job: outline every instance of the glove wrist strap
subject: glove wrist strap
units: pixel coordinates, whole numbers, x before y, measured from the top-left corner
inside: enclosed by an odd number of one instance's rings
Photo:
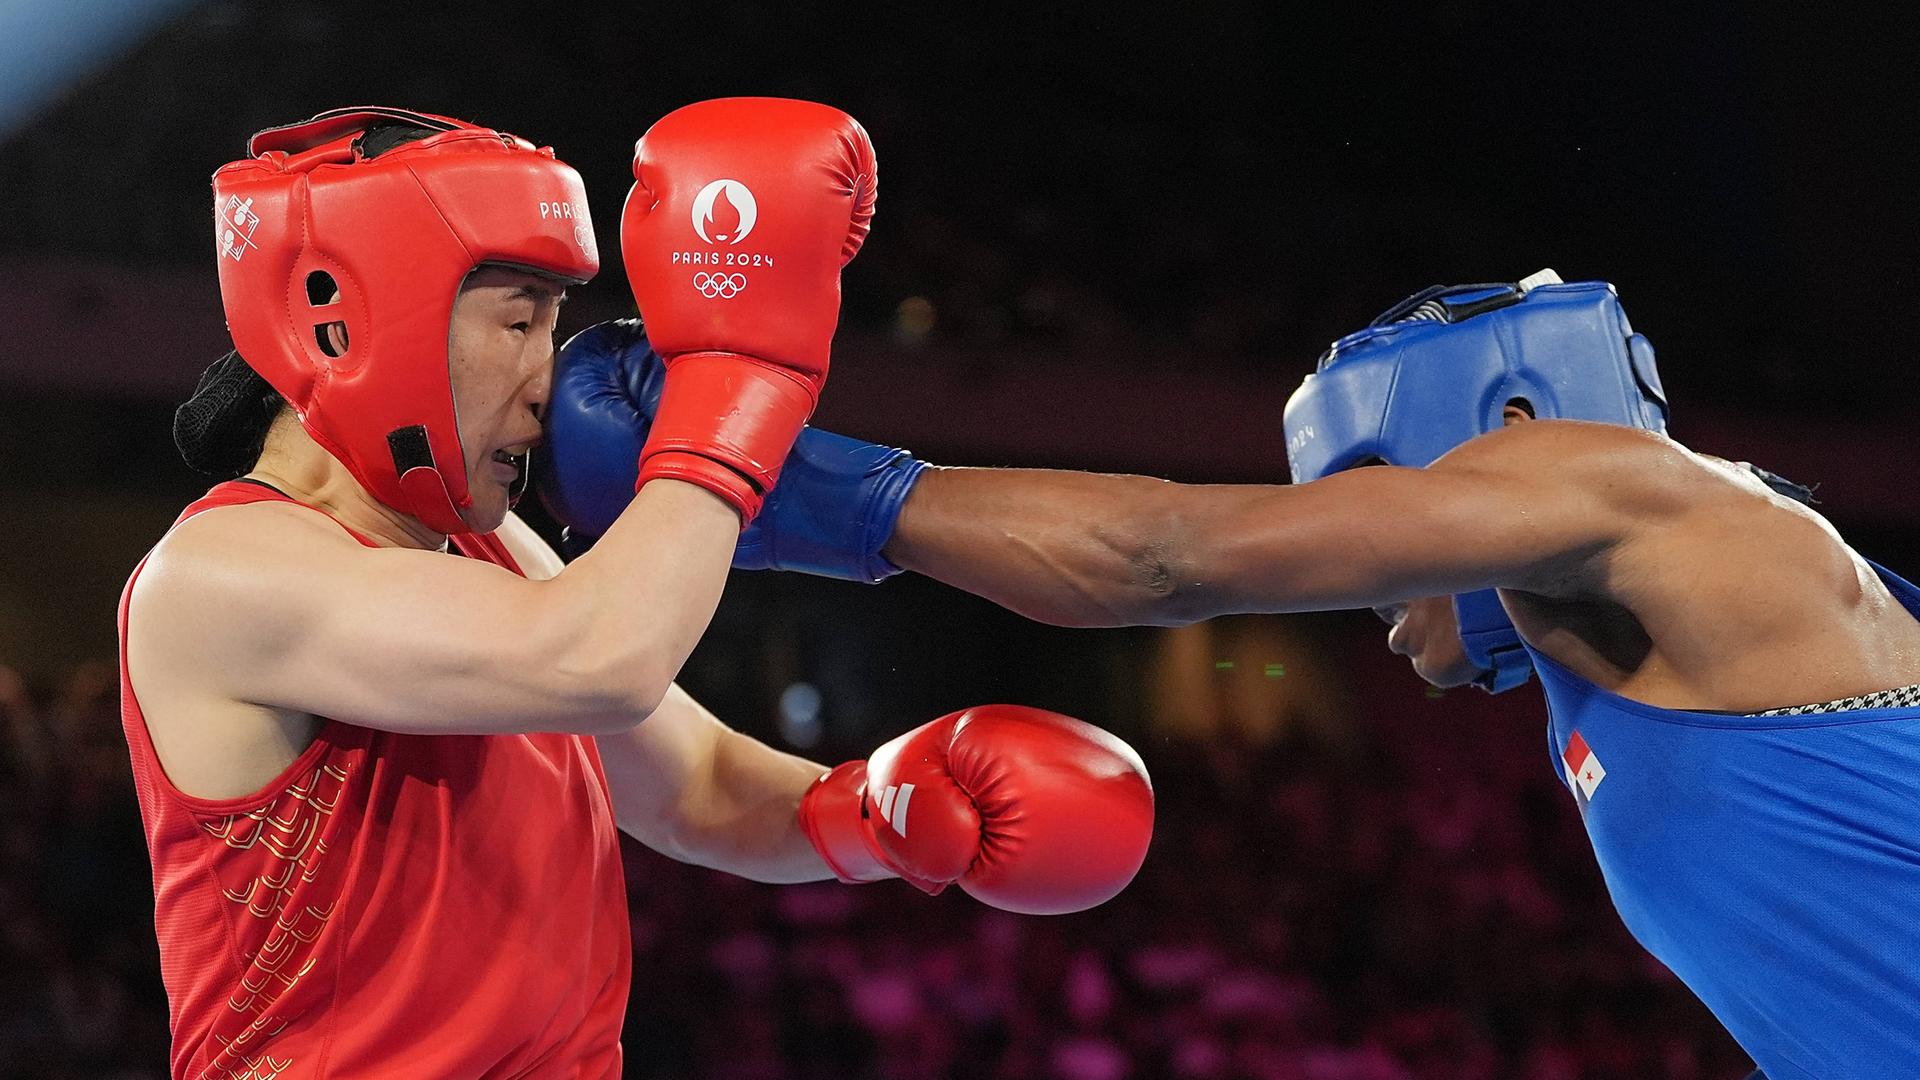
[[[744,522],[750,522],[777,481],[784,459],[816,403],[815,388],[792,373],[775,365],[731,353],[695,352],[670,357],[659,408],[640,458],[640,482],[667,475],[704,485],[740,507]]]
[[[883,554],[883,549],[893,535],[907,496],[928,464],[903,452],[901,461],[891,464],[884,480],[875,486],[866,503],[862,517],[865,524],[862,539],[862,553],[866,556],[861,569],[868,583],[877,583],[903,571]]]
[[[884,862],[872,841],[865,813],[866,762],[854,761],[840,765],[817,780],[802,797],[798,812],[798,821],[805,835],[837,879],[848,884],[871,882],[900,876]]]
[[[742,528],[746,528],[763,507],[764,497],[752,482],[729,466],[696,454],[680,451],[665,451],[642,458],[635,491],[653,479],[673,479],[698,485],[706,488],[731,504],[740,513]]]

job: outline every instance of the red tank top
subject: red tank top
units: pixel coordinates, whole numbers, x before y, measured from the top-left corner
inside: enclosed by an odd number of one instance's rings
[[[593,739],[565,734],[399,735],[328,718],[306,751],[262,790],[240,799],[212,800],[188,796],[169,783],[154,749],[125,665],[128,604],[137,567],[120,602],[122,712],[152,864],[162,973],[169,999],[172,1077],[226,1080],[312,1080],[323,1077],[618,1077],[631,958],[624,884],[609,791]],[[217,486],[183,512],[179,522],[209,508],[287,498],[269,488],[237,481]],[[453,538],[461,553],[520,572],[500,541],[491,535]]]

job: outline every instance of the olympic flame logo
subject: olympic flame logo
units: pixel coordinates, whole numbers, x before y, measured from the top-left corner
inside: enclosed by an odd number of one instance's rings
[[[692,222],[696,232],[702,240],[710,244],[724,243],[736,246],[750,234],[757,220],[757,204],[751,191],[739,180],[716,179],[704,186],[696,196],[691,209]]]

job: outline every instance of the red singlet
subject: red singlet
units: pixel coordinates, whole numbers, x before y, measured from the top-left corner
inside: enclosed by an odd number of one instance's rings
[[[611,799],[593,738],[562,734],[460,735],[396,734],[326,719],[309,747],[264,789],[243,798],[212,800],[188,796],[169,783],[154,749],[125,666],[128,604],[137,567],[120,602],[122,713],[152,862],[161,968],[169,999],[174,1078],[260,1080],[372,1077],[618,1077],[631,959],[627,907]],[[183,512],[179,521],[215,507],[286,498],[267,487],[235,481],[217,486]],[[462,554],[520,572],[500,541],[489,535],[453,538]]]

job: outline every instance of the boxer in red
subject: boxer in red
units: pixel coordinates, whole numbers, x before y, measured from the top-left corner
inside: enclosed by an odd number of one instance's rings
[[[874,153],[861,126],[836,109],[800,102],[737,98],[678,109],[639,140],[621,237],[627,273],[666,364],[659,420],[640,457],[638,493],[592,554],[567,566],[509,511],[550,392],[554,326],[566,286],[593,278],[600,264],[580,178],[544,147],[483,127],[400,109],[348,109],[264,133],[213,178],[221,291],[236,351],[210,369],[175,425],[189,463],[231,477],[190,506],[134,573],[121,600],[123,718],[153,863],[158,935],[179,1077],[610,1077],[619,1075],[631,951],[616,828],[675,857],[766,881],[905,879],[931,893],[955,881],[986,902],[1021,912],[1073,911],[1104,901],[1128,881],[1143,857],[1153,806],[1143,766],[1124,742],[1076,720],[1013,706],[981,707],[938,719],[832,771],[731,732],[672,683],[713,612],[740,529],[754,519],[826,377],[842,267],[861,247],[876,197]],[[745,214],[729,236],[710,236],[700,212],[722,195]],[[754,254],[715,290],[712,261]]]

